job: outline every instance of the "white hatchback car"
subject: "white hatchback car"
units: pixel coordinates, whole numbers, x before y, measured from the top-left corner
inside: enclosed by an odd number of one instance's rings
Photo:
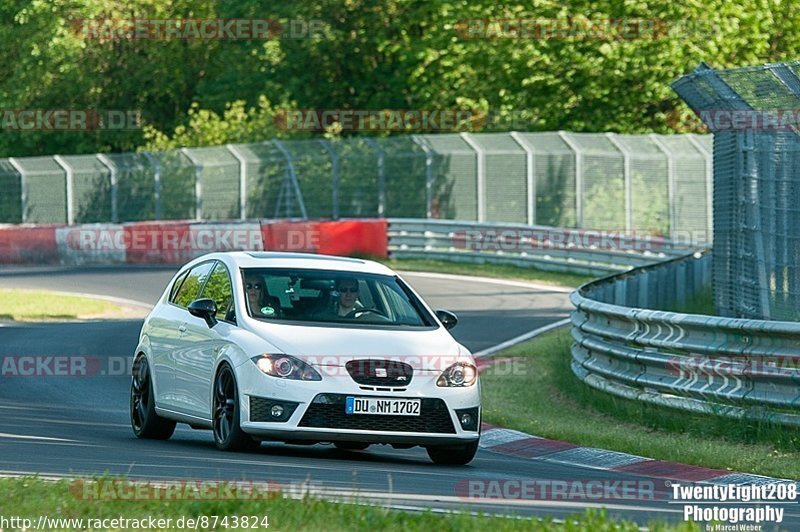
[[[447,332],[458,321],[450,311],[432,311],[400,276],[381,264],[364,260],[298,253],[232,252],[207,254],[182,267],[144,322],[134,359],[130,403],[131,423],[135,435],[142,438],[170,438],[178,421],[196,428],[212,429],[216,445],[223,450],[244,450],[256,447],[264,440],[304,443],[330,442],[343,449],[361,450],[372,444],[388,444],[401,448],[423,445],[434,463],[465,464],[474,459],[480,436],[480,390],[476,366],[470,352]]]

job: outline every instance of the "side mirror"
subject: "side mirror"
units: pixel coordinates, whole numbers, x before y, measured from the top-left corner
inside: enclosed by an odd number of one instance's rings
[[[217,309],[216,304],[213,299],[205,298],[201,299],[194,300],[188,307],[188,310],[191,315],[204,319],[209,328],[213,328],[217,323],[216,317]]]
[[[447,330],[449,330],[456,326],[458,322],[457,316],[453,313],[447,310],[441,309],[435,311],[436,316],[441,322]]]

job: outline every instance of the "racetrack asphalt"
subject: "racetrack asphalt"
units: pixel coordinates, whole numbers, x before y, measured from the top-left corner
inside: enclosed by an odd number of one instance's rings
[[[385,446],[372,446],[366,451],[340,451],[329,445],[300,446],[266,442],[253,453],[225,453],[215,449],[211,433],[180,425],[170,441],[136,440],[129,426],[129,368],[142,320],[2,325],[0,329],[0,357],[82,355],[89,361],[88,376],[24,376],[0,375],[0,473],[57,476],[113,474],[136,479],[165,480],[181,479],[269,481],[284,485],[308,482],[316,490],[358,491],[362,500],[375,500],[392,507],[472,510],[490,513],[564,517],[590,507],[606,506],[609,514],[645,522],[651,519],[682,522],[682,506],[668,503],[666,481],[633,474],[605,471],[549,461],[546,455],[531,460],[481,450],[469,466],[457,467],[433,465],[422,448],[398,450]],[[403,275],[433,307],[455,310],[461,320],[452,334],[474,352],[567,317],[569,310],[568,292],[515,284],[409,274]],[[148,267],[18,268],[0,268],[0,288],[33,288],[92,293],[125,298],[153,304],[176,269]],[[644,491],[625,498],[604,501],[573,495],[499,498],[469,498],[464,488],[468,481],[500,482],[565,481],[571,486],[595,480],[607,484],[625,482],[632,486],[644,486]],[[783,526],[800,524],[800,515],[788,511]],[[655,490],[655,501],[646,492],[651,485]]]

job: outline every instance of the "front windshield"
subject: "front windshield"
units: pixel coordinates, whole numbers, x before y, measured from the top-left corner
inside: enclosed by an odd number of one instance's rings
[[[431,326],[436,323],[412,292],[399,279],[390,276],[321,270],[285,269],[260,268],[242,270],[245,294],[249,315],[257,319],[327,323],[339,325],[367,325],[425,327]]]

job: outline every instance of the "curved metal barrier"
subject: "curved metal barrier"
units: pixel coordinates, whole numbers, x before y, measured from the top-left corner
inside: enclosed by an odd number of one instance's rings
[[[476,263],[510,264],[520,266],[533,266],[545,270],[601,276],[659,262],[688,252],[693,248],[641,231],[611,231],[561,228],[520,224],[501,224],[443,220],[388,218],[388,247],[390,255],[396,258],[421,258]]]
[[[800,323],[726,318],[676,312],[711,284],[711,256],[709,252],[691,252],[687,246],[643,235],[617,233],[617,239],[584,230],[508,224],[493,224],[438,220],[388,219],[388,246],[390,255],[399,258],[430,258],[477,263],[532,265],[542,269],[598,275],[612,274],[584,285],[572,293],[572,372],[589,386],[621,397],[702,413],[800,426]]]
[[[572,370],[586,385],[623,397],[696,412],[800,426],[800,323],[725,318],[649,309],[643,307],[674,308],[681,306],[691,294],[710,284],[710,254],[698,252],[694,254],[591,282],[572,293]]]

